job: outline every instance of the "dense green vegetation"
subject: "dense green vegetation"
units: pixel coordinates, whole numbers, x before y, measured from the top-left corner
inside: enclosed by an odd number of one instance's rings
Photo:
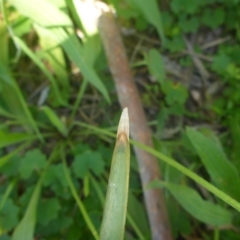
[[[73,240],[80,239],[98,239],[102,219],[105,196],[118,121],[121,112],[114,84],[95,23],[95,16],[82,7],[77,8],[74,0],[52,0],[31,1],[23,0],[0,0],[0,187],[0,240],[61,239]],[[239,110],[240,94],[240,13],[238,0],[174,0],[170,1],[142,0],[109,0],[108,4],[115,9],[134,76],[149,123],[152,129],[155,149],[151,149],[132,141],[132,145],[137,145],[158,157],[163,179],[154,181],[150,186],[164,189],[174,239],[237,240],[240,235],[240,114]],[[125,239],[150,239],[151,235],[146,213],[136,158],[132,150],[131,157],[129,192]]]

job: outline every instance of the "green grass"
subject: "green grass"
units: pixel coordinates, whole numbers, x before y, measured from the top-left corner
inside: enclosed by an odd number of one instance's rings
[[[88,11],[74,1],[52,1],[0,0],[0,179],[0,239],[29,240],[34,238],[41,239],[107,239],[104,234],[112,234],[110,230],[101,230],[101,228],[121,231],[121,239],[152,239],[146,213],[136,157],[132,151],[130,165],[111,167],[111,158],[116,160],[123,151],[114,149],[117,126],[121,111],[119,107],[112,78],[108,72],[108,66],[92,14],[83,15]],[[121,3],[113,0],[108,2],[116,9],[120,27],[134,30],[133,35],[123,36],[136,76],[143,76],[144,81],[137,79],[142,102],[150,121],[149,125],[153,130],[154,149],[130,140],[130,144],[141,148],[157,157],[162,171],[163,179],[152,182],[148,187],[163,188],[172,230],[174,236],[196,236],[203,239],[232,240],[238,239],[239,226],[240,196],[239,188],[240,180],[239,146],[240,138],[239,112],[240,88],[239,82],[240,76],[239,60],[240,48],[238,1],[208,1],[172,0],[169,4],[153,0],[148,2],[132,0]],[[221,88],[213,95],[208,85],[199,90],[204,96],[199,102],[193,101],[192,89],[187,87],[183,79],[193,77],[170,75],[166,56],[182,68],[191,69],[199,73],[186,49],[183,37],[190,39],[192,35],[197,36],[196,41],[192,43],[195,53],[199,55],[204,66],[210,74],[212,82]],[[121,180],[122,188],[121,201],[109,192],[105,200],[108,182],[118,180],[117,174],[128,176],[128,166],[130,170],[129,184]],[[114,215],[104,219],[106,209],[119,200],[123,207],[123,216],[119,216],[119,229],[114,224]],[[227,40],[212,47],[206,47],[206,39],[210,36],[215,40],[223,40],[224,36],[229,36]],[[110,173],[112,167],[116,173]],[[116,148],[122,147],[116,143]],[[147,80],[150,75],[152,81]],[[127,194],[128,205],[126,210]]]

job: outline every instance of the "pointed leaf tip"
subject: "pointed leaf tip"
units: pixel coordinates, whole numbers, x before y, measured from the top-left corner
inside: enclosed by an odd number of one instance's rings
[[[120,119],[118,127],[117,136],[122,133],[125,133],[126,134],[128,139],[129,139],[129,123],[128,108],[124,108],[122,113]]]

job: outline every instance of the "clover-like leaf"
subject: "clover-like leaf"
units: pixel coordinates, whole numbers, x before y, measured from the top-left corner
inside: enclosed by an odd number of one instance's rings
[[[60,206],[59,200],[56,198],[52,198],[48,199],[42,199],[38,207],[38,222],[44,225],[46,225],[51,221],[57,218],[58,217],[58,213],[61,207]]]
[[[76,155],[74,161],[72,165],[73,171],[76,177],[83,178],[85,174],[86,174],[88,170],[92,170],[96,175],[100,175],[103,171],[104,167],[104,162],[100,153],[89,150],[88,150],[80,154]]]
[[[1,232],[5,232],[10,230],[16,225],[18,221],[18,217],[19,209],[14,203],[11,199],[7,199],[1,211],[0,212],[0,230]],[[0,197],[0,203],[1,201],[1,195]]]
[[[19,169],[21,177],[24,179],[28,179],[31,175],[34,170],[40,171],[38,170],[40,170],[46,166],[46,158],[44,154],[39,150],[37,149],[33,149],[35,150],[28,151],[25,155],[21,160],[20,167]]]

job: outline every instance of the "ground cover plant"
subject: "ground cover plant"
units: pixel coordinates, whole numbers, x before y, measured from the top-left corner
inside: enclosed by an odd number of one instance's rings
[[[112,156],[121,108],[117,94],[119,90],[113,82],[114,74],[110,74],[111,67],[101,31],[97,24],[99,9],[93,1],[51,0],[0,0],[0,199],[0,240],[61,239],[99,239]],[[235,240],[240,237],[240,175],[240,123],[239,102],[240,98],[239,37],[239,0],[204,0],[200,1],[186,0],[159,1],[153,0],[111,0],[106,3],[114,12],[125,45],[133,76],[151,130],[154,146],[150,147],[136,139],[130,141],[131,145],[154,155],[158,160],[161,176],[143,187],[140,180],[141,172],[137,155],[131,150],[130,174],[128,194],[128,203],[124,239],[163,239],[154,235],[143,193],[151,189],[163,190],[170,227],[169,239],[186,240],[194,239]],[[136,124],[130,120],[130,128]]]

